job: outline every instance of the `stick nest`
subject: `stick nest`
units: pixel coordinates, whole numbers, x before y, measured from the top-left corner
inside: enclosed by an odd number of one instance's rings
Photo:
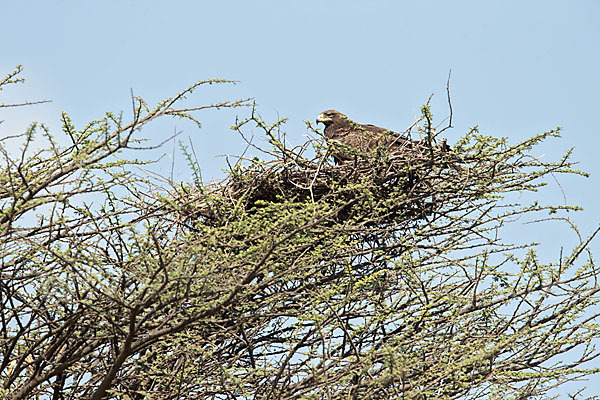
[[[287,151],[274,160],[268,162],[249,160],[248,165],[233,167],[225,181],[202,187],[184,190],[177,198],[178,208],[185,217],[208,226],[222,226],[239,213],[250,213],[269,204],[289,202],[300,203],[311,203],[327,202],[340,207],[335,217],[337,223],[354,217],[355,207],[370,207],[378,215],[377,223],[392,223],[400,218],[409,217],[414,220],[426,219],[440,209],[444,203],[443,195],[448,185],[447,179],[449,174],[456,174],[460,161],[443,139],[439,145],[431,145],[424,140],[411,142],[402,147],[395,147],[392,153],[389,148],[379,148],[372,154],[355,156],[353,160],[339,164],[330,163],[327,152],[309,160],[301,156],[301,152]]]

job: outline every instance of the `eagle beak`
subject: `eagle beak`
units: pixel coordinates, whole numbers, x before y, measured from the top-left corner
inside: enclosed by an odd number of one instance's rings
[[[320,123],[326,124],[325,123],[328,119],[326,115],[322,113],[317,117],[316,122],[317,124]]]

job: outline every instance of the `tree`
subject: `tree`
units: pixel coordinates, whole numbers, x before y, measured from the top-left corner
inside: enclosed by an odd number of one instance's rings
[[[156,118],[170,116],[198,121],[193,113],[208,108],[249,106],[245,100],[181,109],[177,103],[202,85],[226,81],[203,81],[152,108],[135,96],[131,121],[110,113],[78,130],[63,113],[63,134],[71,143],[62,147],[43,125],[33,124],[22,137],[22,153],[12,157],[3,138],[0,195],[1,306],[0,377],[3,399],[310,399],[370,399],[541,398],[564,381],[595,372],[581,366],[599,356],[593,345],[598,335],[598,273],[587,248],[595,233],[554,263],[542,263],[531,244],[506,244],[501,230],[517,217],[549,213],[551,218],[563,218],[561,213],[577,207],[540,204],[520,205],[508,201],[511,194],[537,190],[549,174],[584,174],[571,168],[570,152],[554,163],[531,157],[531,148],[560,133],[554,129],[516,144],[471,130],[448,151],[438,145],[429,106],[423,107],[423,118],[411,128],[426,138],[421,146],[399,153],[380,147],[375,154],[332,166],[320,134],[309,124],[316,137],[294,148],[284,142],[282,120],[266,124],[251,107],[250,115],[233,126],[243,136],[252,123],[270,139],[263,158],[239,159],[222,182],[212,184],[167,182],[137,171],[129,155],[142,139],[140,129]],[[46,150],[30,151],[36,131],[49,142]],[[182,148],[194,172],[198,173],[191,150]],[[0,88],[17,81],[18,69],[2,82]]]

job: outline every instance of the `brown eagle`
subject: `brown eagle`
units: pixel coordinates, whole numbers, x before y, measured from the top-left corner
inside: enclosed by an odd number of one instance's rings
[[[316,122],[325,124],[324,134],[325,138],[330,146],[333,146],[332,152],[334,159],[337,164],[354,159],[358,156],[366,156],[370,155],[381,146],[384,146],[392,151],[397,151],[403,148],[409,148],[420,141],[407,139],[395,132],[383,128],[368,124],[359,124],[353,121],[339,111],[333,110],[328,110],[321,113],[317,118]]]

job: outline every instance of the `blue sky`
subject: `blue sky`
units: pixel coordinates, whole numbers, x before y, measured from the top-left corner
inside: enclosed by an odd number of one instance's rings
[[[598,160],[600,100],[600,2],[592,0],[554,1],[322,1],[95,1],[20,1],[0,3],[0,75],[8,73],[16,64],[24,64],[27,85],[0,93],[0,102],[47,99],[54,102],[31,109],[3,111],[0,135],[14,134],[33,120],[43,121],[56,131],[61,110],[66,110],[79,125],[113,111],[130,110],[130,89],[152,102],[171,95],[202,79],[217,77],[241,81],[233,87],[211,87],[194,95],[195,105],[223,99],[254,97],[264,118],[289,117],[286,129],[292,143],[302,143],[306,130],[303,120],[313,121],[322,110],[336,108],[357,121],[401,131],[410,125],[422,105],[433,92],[433,113],[440,120],[448,115],[444,88],[450,68],[455,129],[446,132],[450,144],[477,123],[482,131],[516,141],[560,125],[564,127],[564,139],[551,141],[535,154],[553,158],[575,145],[574,159],[581,163],[577,166],[593,175],[589,178],[558,178],[569,203],[581,204],[586,210],[572,217],[584,234],[590,234],[600,223],[600,164]],[[219,177],[226,164],[221,155],[242,153],[243,141],[231,129],[235,112],[209,112],[198,115],[203,128],[171,121],[150,126],[144,134],[157,142],[177,129],[183,131],[181,138],[193,140],[205,178]],[[548,257],[554,260],[562,241],[572,242],[572,235],[540,230],[531,232],[535,239],[544,240]],[[560,188],[554,182],[541,194],[549,201],[563,202]],[[176,180],[191,179],[182,159],[176,159]],[[171,155],[172,145],[165,146],[164,152]],[[592,247],[600,252],[598,241]]]

